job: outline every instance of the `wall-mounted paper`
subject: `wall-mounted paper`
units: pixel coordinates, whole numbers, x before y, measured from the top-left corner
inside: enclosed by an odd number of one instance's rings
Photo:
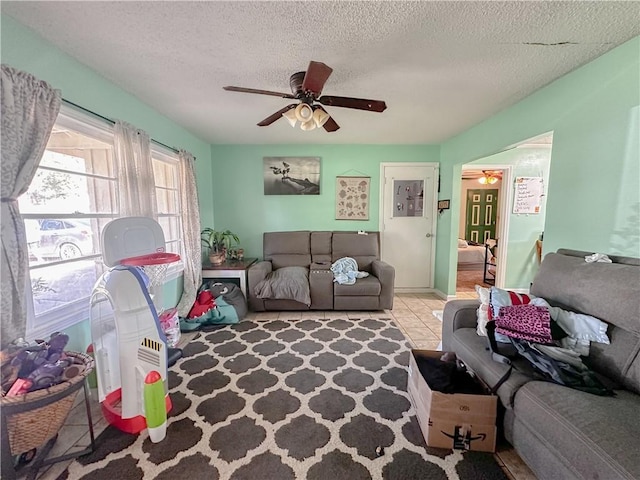
[[[543,183],[543,177],[516,177],[515,184],[515,194],[513,209],[513,213],[518,214],[540,214],[541,198],[544,194]]]

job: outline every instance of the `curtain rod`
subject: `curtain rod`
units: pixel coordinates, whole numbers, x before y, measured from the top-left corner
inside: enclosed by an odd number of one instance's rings
[[[116,124],[116,121],[112,119],[90,110],[66,99],[62,98],[62,101],[67,104],[92,115],[105,121],[112,124]],[[175,153],[179,153],[179,150],[173,147],[167,145],[154,139],[150,139],[150,141],[156,144],[166,148]]]

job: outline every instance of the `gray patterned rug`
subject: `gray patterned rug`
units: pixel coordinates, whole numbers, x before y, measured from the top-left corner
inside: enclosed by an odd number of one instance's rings
[[[204,333],[185,348],[185,356],[170,370],[170,389],[173,405],[166,438],[158,444],[150,443],[146,433],[137,436],[127,435],[109,426],[98,438],[98,451],[73,462],[58,479],[112,480],[116,479],[263,480],[355,480],[366,479],[409,480],[416,479],[505,480],[505,476],[491,454],[435,449],[425,445],[407,393],[407,369],[410,347],[391,319],[328,320],[247,321],[209,333]]]

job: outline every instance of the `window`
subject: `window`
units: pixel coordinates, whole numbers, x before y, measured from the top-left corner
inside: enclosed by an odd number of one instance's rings
[[[102,261],[100,240],[103,227],[111,220],[119,217],[117,170],[113,154],[113,127],[63,105],[34,178],[28,191],[18,199],[25,224],[29,255],[29,282],[26,291],[28,309],[27,338],[46,338],[49,334],[89,318],[89,300],[94,284],[106,268]],[[181,254],[178,160],[177,155],[152,146],[152,154],[159,220],[165,234],[168,251]]]

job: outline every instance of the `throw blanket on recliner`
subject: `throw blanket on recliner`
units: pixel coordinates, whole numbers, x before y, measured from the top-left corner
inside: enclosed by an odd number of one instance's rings
[[[351,285],[355,284],[357,278],[363,278],[369,276],[368,272],[358,271],[358,266],[356,260],[350,257],[343,257],[333,263],[330,269],[334,275],[334,282],[341,284]]]

